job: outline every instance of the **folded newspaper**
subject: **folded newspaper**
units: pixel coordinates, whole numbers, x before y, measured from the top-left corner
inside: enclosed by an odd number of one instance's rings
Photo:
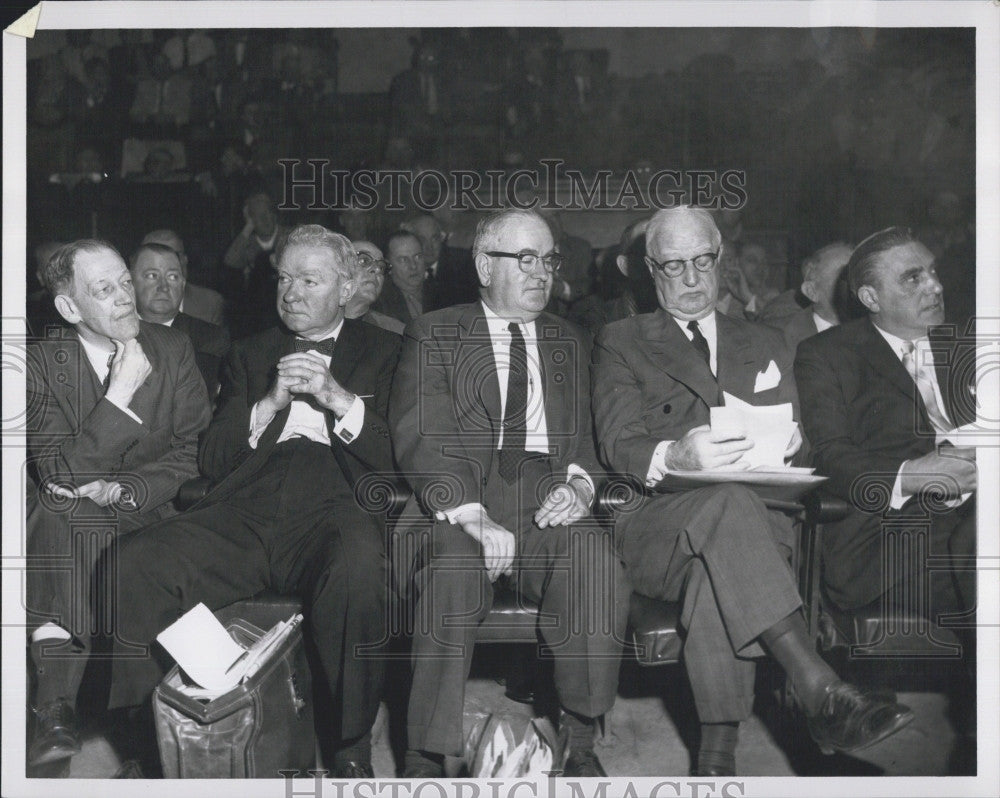
[[[204,604],[200,603],[157,636],[159,642],[176,661],[180,668],[193,684],[181,685],[179,689],[186,694],[196,698],[212,698],[224,694],[255,674],[301,622],[303,615],[297,614],[276,624],[249,647],[239,644]]]

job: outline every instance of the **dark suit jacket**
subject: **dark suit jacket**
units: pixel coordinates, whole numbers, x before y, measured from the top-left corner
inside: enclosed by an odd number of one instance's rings
[[[790,315],[767,323],[781,331],[790,352],[795,353],[799,343],[803,340],[814,335],[818,332],[813,314],[812,306],[798,310]]]
[[[490,335],[480,303],[448,308],[422,316],[407,327],[400,363],[393,386],[390,417],[397,460],[425,510],[430,513],[482,500],[482,488],[497,448],[501,419],[500,391]],[[590,356],[589,334],[559,317],[543,312],[535,322],[544,386],[546,424],[554,472],[564,471],[573,462],[588,472],[597,484],[601,471],[596,458],[591,430],[589,380],[586,366]],[[443,481],[449,485],[449,490],[437,490]],[[412,499],[408,511],[416,509]]]
[[[141,322],[138,340],[153,370],[134,396],[129,409],[142,420],[141,424],[107,400],[74,330],[67,329],[62,339],[49,339],[32,344],[28,351],[31,367],[27,371],[28,445],[36,478],[42,482],[54,479],[80,485],[99,479],[128,482],[133,489],[141,514],[159,517],[172,511],[170,504],[182,482],[197,475],[196,459],[198,436],[210,422],[209,402],[189,338],[179,332],[161,325]]]
[[[461,304],[478,301],[478,293],[479,285],[470,251],[444,245],[441,249],[436,272],[433,278],[429,276],[426,284],[428,289],[425,293],[425,312]]]
[[[797,420],[798,401],[792,376],[792,359],[779,333],[772,328],[717,313],[717,380],[675,321],[663,309],[607,324],[598,335],[593,362],[593,402],[597,437],[604,462],[616,472],[632,474],[644,483],[655,447],[663,440],[680,440],[691,428],[711,422],[709,408],[721,404],[721,390],[757,406],[791,402]],[[767,369],[773,359],[780,372],[780,382],[772,388],[754,393],[756,375]]]
[[[249,446],[250,412],[254,404],[265,396],[274,380],[276,363],[281,357],[294,351],[294,336],[282,328],[272,328],[234,344],[225,363],[218,410],[201,443],[198,462],[202,472],[217,483],[203,501],[204,506],[223,499],[235,489],[247,483],[267,460],[286,422],[290,407],[275,415],[254,450]],[[329,368],[333,376],[344,388],[360,396],[372,396],[365,399],[365,416],[362,431],[346,446],[331,432],[331,445],[348,455],[344,460],[348,473],[343,475],[351,484],[368,471],[390,472],[394,468],[388,427],[385,418],[390,386],[401,343],[398,336],[359,320],[345,319]]]
[[[224,300],[221,294],[211,289],[188,282],[186,285],[183,299],[184,313],[208,323],[220,326],[224,325]]]
[[[802,399],[803,423],[813,449],[813,462],[819,474],[829,477],[823,488],[858,507],[842,521],[831,525],[824,535],[824,579],[834,601],[846,608],[860,607],[876,598],[883,589],[880,572],[882,511],[886,509],[899,468],[905,460],[921,456],[935,449],[935,436],[913,379],[868,318],[854,320],[816,335],[800,343],[795,362],[796,379]],[[974,376],[973,341],[963,343],[945,335],[932,337],[938,381],[950,420],[959,427],[975,418],[975,403],[969,385]]]
[[[214,400],[219,388],[221,363],[229,350],[230,342],[228,331],[223,327],[203,321],[185,313],[178,313],[173,322],[172,327],[188,335],[192,342],[198,367],[204,379],[210,400]]]
[[[377,300],[370,308],[400,321],[405,325],[414,319],[410,312],[403,293],[391,279],[387,279],[384,283],[382,291]],[[432,298],[430,288],[425,280],[422,290],[422,308],[425,313],[431,310]]]

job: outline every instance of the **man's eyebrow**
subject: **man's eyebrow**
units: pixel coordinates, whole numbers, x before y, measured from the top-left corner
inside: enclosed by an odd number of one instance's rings
[[[914,267],[904,271],[900,276],[900,280],[907,280],[914,276],[918,276],[923,270],[922,268],[918,267]]]

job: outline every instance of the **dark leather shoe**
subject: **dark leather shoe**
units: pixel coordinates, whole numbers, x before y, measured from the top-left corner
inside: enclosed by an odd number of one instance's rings
[[[888,737],[913,720],[913,713],[909,708],[897,702],[894,694],[883,690],[875,692],[863,692],[852,685],[842,681],[838,681],[828,686],[820,711],[815,715],[807,718],[809,732],[824,754],[831,754],[835,751],[850,753],[864,749]]]
[[[335,767],[333,774],[333,778],[340,779],[370,779],[374,778],[374,772],[370,762],[349,761]]]
[[[596,754],[590,750],[583,750],[570,752],[563,769],[563,776],[576,778],[603,777],[608,777]]]
[[[411,779],[438,779],[442,778],[444,774],[443,767],[433,762],[428,761],[408,765],[404,770],[402,778]]]
[[[733,777],[736,775],[735,771],[727,767],[717,766],[711,766],[703,768],[694,768],[691,772],[691,777],[705,777],[710,778]]]
[[[33,741],[28,751],[27,761],[28,767],[34,767],[70,757],[80,752],[81,744],[76,725],[73,707],[66,701],[55,701],[35,709],[36,725]]]

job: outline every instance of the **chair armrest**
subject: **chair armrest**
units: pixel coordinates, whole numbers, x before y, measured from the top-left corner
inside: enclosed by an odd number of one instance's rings
[[[806,522],[814,524],[825,524],[834,522],[844,519],[851,510],[851,505],[842,499],[830,495],[819,490],[814,490],[805,496],[802,501],[806,508]]]
[[[176,508],[180,511],[184,511],[189,509],[196,503],[206,496],[212,485],[212,481],[205,477],[195,477],[181,484],[174,502]]]

